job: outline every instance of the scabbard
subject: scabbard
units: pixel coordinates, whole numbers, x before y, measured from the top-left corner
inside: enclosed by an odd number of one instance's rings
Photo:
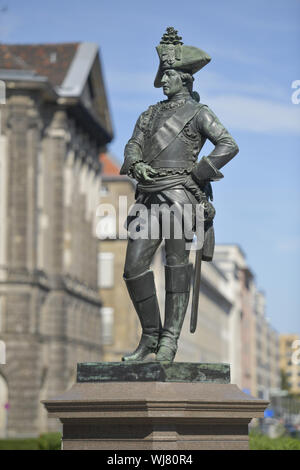
[[[191,316],[190,323],[190,332],[193,333],[195,332],[197,325],[198,310],[201,278],[201,272],[202,256],[203,250],[202,248],[196,251],[194,271],[193,295],[192,300]]]

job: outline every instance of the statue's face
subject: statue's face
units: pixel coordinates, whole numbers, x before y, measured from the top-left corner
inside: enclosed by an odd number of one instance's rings
[[[162,77],[161,82],[163,86],[163,93],[170,98],[171,97],[179,92],[183,90],[183,84],[180,76],[179,73],[174,70],[170,69],[165,71]]]

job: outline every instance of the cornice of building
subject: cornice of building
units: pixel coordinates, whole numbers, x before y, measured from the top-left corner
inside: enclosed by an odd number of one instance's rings
[[[0,281],[0,287],[17,285],[30,286],[35,286],[47,291],[62,290],[83,300],[94,304],[101,308],[102,302],[99,296],[99,292],[97,287],[93,288],[68,275],[50,275],[41,270],[29,270],[26,268],[10,268],[1,266],[0,268],[6,272],[5,278]]]

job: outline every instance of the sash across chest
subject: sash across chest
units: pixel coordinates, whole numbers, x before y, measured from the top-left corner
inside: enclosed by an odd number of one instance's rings
[[[178,109],[157,131],[148,141],[144,152],[143,159],[148,164],[152,163],[153,167],[155,164],[153,160],[157,158],[163,150],[170,145],[187,124],[199,111],[203,105],[191,101],[187,101],[184,106]],[[179,168],[180,162],[174,161],[174,166]]]

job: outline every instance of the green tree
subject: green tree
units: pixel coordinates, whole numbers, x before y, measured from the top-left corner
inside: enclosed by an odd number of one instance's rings
[[[281,380],[281,389],[290,392],[290,386],[288,381],[288,377],[286,373],[282,368],[280,372]]]

